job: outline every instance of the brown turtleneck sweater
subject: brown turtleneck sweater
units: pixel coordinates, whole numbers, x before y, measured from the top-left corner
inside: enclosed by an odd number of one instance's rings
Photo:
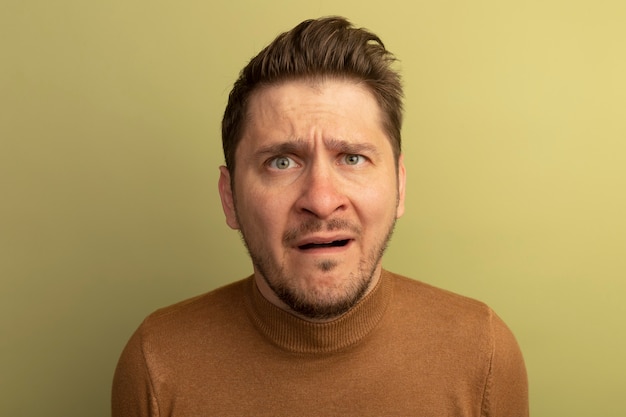
[[[129,341],[120,359],[114,378],[112,417],[149,416],[173,417],[240,416],[478,416],[518,417],[528,416],[527,379],[522,356],[514,337],[502,321],[485,304],[384,271],[375,289],[347,314],[331,322],[313,323],[298,318],[274,306],[259,293],[251,277],[209,293],[157,311],[145,320]]]

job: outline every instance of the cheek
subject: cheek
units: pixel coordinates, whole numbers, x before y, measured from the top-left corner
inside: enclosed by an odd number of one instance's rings
[[[253,190],[248,190],[244,198],[238,199],[238,211],[239,219],[246,232],[255,236],[248,236],[257,240],[267,240],[282,235],[287,217],[286,205],[277,196],[273,196],[265,190],[256,192]]]
[[[371,221],[379,221],[393,215],[395,218],[398,198],[396,182],[383,181],[376,183],[370,183],[370,185],[362,188],[358,192],[354,194],[354,201],[362,215]]]

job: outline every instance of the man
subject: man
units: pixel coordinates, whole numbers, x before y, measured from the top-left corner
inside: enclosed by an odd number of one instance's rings
[[[138,329],[125,348],[115,373],[112,416],[528,416],[527,385],[524,363],[516,341],[502,321],[484,304],[387,272],[381,268],[381,259],[397,218],[404,214],[405,168],[400,148],[401,104],[402,91],[398,74],[390,67],[394,59],[374,33],[354,28],[342,17],[306,21],[278,37],[245,67],[231,92],[223,120],[222,133],[226,165],[220,168],[219,191],[228,226],[241,232],[253,263],[253,276],[151,314]]]

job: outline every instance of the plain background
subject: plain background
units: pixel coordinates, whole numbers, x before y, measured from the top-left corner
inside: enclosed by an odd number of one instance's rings
[[[323,0],[304,2],[287,1],[1,0],[0,13],[0,416],[108,416],[111,377],[120,351],[139,322],[153,310],[249,275],[252,269],[237,234],[225,226],[217,191],[218,166],[222,163],[219,125],[228,92],[241,67],[272,38],[305,18],[339,13],[379,34],[399,59],[406,86],[406,121],[403,133],[408,176],[407,213],[398,225],[384,265],[389,269],[489,303],[515,332],[528,364],[532,416],[584,416],[623,417],[626,413],[626,302],[626,2],[601,0],[473,1]]]

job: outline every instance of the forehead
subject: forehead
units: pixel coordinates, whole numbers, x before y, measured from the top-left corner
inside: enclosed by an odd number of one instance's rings
[[[240,146],[246,148],[273,141],[296,140],[312,141],[316,139],[354,141],[378,141],[383,137],[388,140],[383,128],[380,108],[373,95],[367,87],[355,81],[347,79],[326,79],[322,80],[298,80],[262,87],[253,93],[248,104],[247,119]]]

